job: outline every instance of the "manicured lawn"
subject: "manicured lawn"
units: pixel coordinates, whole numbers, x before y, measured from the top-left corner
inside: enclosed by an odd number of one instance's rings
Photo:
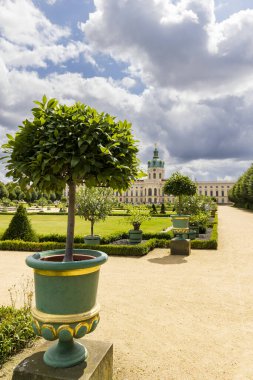
[[[62,234],[66,234],[67,216],[65,215],[29,215],[32,225],[36,232],[40,234],[50,234],[55,233]],[[131,226],[125,217],[114,216],[110,216],[103,222],[99,222],[95,224],[94,233],[103,236],[105,236],[115,232],[126,232],[133,227]],[[171,219],[166,217],[158,218],[154,217],[142,224],[141,229],[146,233],[154,232],[159,232],[171,225]],[[90,232],[90,223],[77,216],[76,218],[75,235],[88,235]],[[0,215],[0,235],[2,235],[9,223],[13,215]]]

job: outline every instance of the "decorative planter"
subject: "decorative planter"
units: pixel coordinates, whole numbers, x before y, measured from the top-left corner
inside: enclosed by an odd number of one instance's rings
[[[44,361],[47,365],[58,368],[71,367],[81,362],[87,358],[87,349],[79,343],[75,342],[73,338],[80,338],[94,330],[99,322],[99,307],[96,302],[96,298],[100,266],[107,261],[107,255],[102,252],[94,250],[83,250],[74,250],[74,261],[70,262],[62,262],[65,250],[46,251],[29,256],[26,260],[27,265],[34,269],[35,296],[36,306],[32,311],[33,321],[33,328],[36,334],[43,337],[47,340],[52,341],[59,339],[58,343],[50,347],[44,354]]]
[[[198,237],[199,237],[199,224],[197,223],[190,223],[189,228],[190,228],[190,232],[195,232],[196,236],[193,238]]]
[[[183,235],[189,233],[189,215],[172,215],[171,218],[172,220],[173,232],[175,236],[179,236],[179,238],[183,238]]]
[[[141,243],[142,239],[142,230],[130,230],[129,233],[129,240],[131,244],[136,244]]]
[[[88,245],[99,245],[100,243],[100,236],[98,235],[88,235],[84,237],[84,243]]]

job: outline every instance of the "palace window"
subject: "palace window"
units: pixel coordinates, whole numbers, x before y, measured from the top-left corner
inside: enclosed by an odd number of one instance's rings
[[[152,189],[150,187],[148,190],[148,196],[152,196]]]
[[[153,173],[153,179],[156,179],[156,173]]]
[[[155,187],[154,192],[154,196],[157,196],[157,189]]]

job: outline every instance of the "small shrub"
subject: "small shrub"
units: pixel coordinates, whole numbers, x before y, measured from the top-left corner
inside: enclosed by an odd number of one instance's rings
[[[35,339],[35,335],[32,328],[32,319],[31,314],[29,308],[16,309],[12,307],[8,306],[1,306],[0,309],[0,365],[2,365],[9,357],[14,355],[22,349],[26,347]]]
[[[166,214],[166,211],[164,203],[163,204],[162,202],[161,207],[160,213],[162,214]]]
[[[20,205],[17,210],[12,219],[7,229],[4,233],[2,237],[2,240],[17,240],[32,241],[36,241],[38,240],[36,235],[31,226],[31,224],[28,218],[26,209],[21,205]]]

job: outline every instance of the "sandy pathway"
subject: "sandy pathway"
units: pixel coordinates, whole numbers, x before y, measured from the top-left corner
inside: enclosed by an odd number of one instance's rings
[[[219,251],[203,251],[193,250],[190,257],[170,256],[167,249],[156,249],[145,257],[137,258],[110,257],[108,262],[101,270],[98,299],[101,305],[101,321],[97,330],[88,337],[95,340],[108,340],[114,342],[114,380],[214,380],[242,380],[253,379],[253,243],[251,239],[253,228],[253,214],[224,206],[219,208]],[[0,252],[0,272],[1,278],[0,303],[8,302],[8,287],[23,273],[30,273],[23,262],[27,253]],[[14,265],[11,278],[8,268],[12,269]]]

